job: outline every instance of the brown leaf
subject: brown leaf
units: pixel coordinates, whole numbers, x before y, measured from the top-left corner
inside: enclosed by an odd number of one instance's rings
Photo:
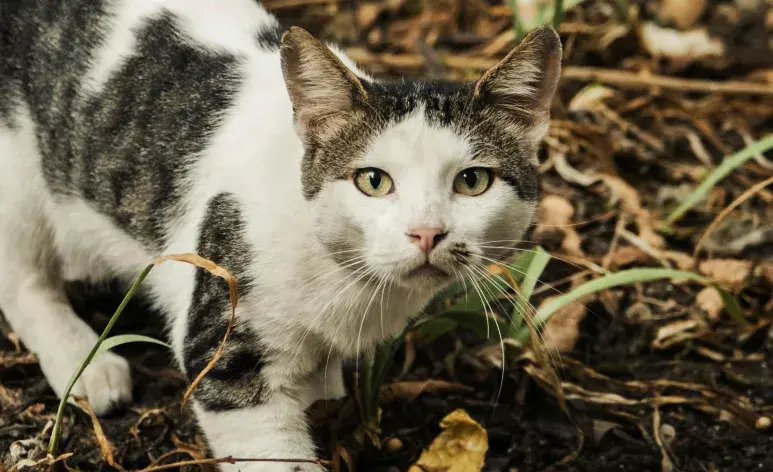
[[[656,349],[664,349],[683,341],[700,337],[705,331],[705,327],[696,320],[691,319],[673,322],[659,328],[655,338],[652,342],[652,347]]]
[[[635,188],[630,185],[620,177],[614,175],[602,173],[599,176],[612,193],[613,199],[619,201],[623,211],[634,216],[639,230],[639,237],[650,246],[657,249],[665,247],[665,241],[653,228],[651,215],[646,209],[642,207],[641,199]]]
[[[707,0],[663,0],[657,11],[658,16],[661,21],[665,23],[671,22],[681,29],[688,28],[696,23],[706,9],[708,2]]]
[[[435,439],[429,448],[422,453],[418,461],[408,469],[408,472],[479,472],[483,468],[485,456],[488,449],[488,440],[486,430],[463,410],[458,409],[448,415],[441,421],[440,425],[443,430]]]
[[[94,434],[100,449],[103,458],[108,465],[120,471],[126,470],[114,460],[114,450],[112,445],[106,436],[97,417],[88,401],[84,397],[73,396],[73,402],[82,410],[90,416]]]
[[[700,272],[714,281],[721,284],[736,288],[742,286],[746,280],[750,272],[752,265],[751,261],[732,259],[710,259],[700,263],[699,268]]]
[[[577,302],[566,305],[557,311],[550,317],[545,326],[542,334],[545,346],[549,349],[562,353],[570,352],[574,347],[579,336],[579,325],[586,315],[586,311],[585,304],[588,300],[578,300]],[[543,305],[556,296],[551,297],[542,302]]]
[[[564,238],[562,242],[562,249],[568,254],[576,256],[582,256],[583,252],[581,249],[581,238],[575,229],[572,225],[572,220],[575,211],[572,205],[566,198],[556,195],[546,195],[540,203],[538,213],[540,222],[534,232],[536,238],[540,234],[557,228],[564,234]]]
[[[710,36],[706,28],[695,29],[687,32],[682,32],[674,29],[661,27],[652,22],[644,22],[639,29],[639,35],[643,46],[652,56],[663,57],[683,63],[693,62],[700,59],[725,56],[725,47],[722,41]]]
[[[385,404],[398,400],[407,401],[413,400],[423,393],[428,392],[435,393],[470,392],[474,390],[470,387],[462,384],[433,379],[429,379],[424,381],[400,381],[391,383],[381,388],[381,396],[380,403]]]
[[[695,301],[699,308],[701,308],[707,315],[710,320],[715,321],[719,319],[724,306],[724,303],[721,295],[717,289],[713,287],[706,287],[697,295]]]

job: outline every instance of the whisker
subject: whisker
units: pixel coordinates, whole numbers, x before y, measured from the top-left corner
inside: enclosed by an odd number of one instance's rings
[[[536,307],[527,299],[517,291],[513,292],[528,305],[528,308],[517,301],[507,292],[506,292],[496,285],[496,288],[500,290],[501,294],[517,306],[523,310],[523,320],[531,329],[537,337],[538,342],[545,346],[548,344],[546,339],[537,327],[532,318],[533,314],[536,313]],[[555,369],[559,369],[558,365],[553,357],[553,353],[548,350],[548,355],[552,364]],[[481,264],[480,267],[486,270],[492,277],[497,275],[493,272],[489,268]],[[560,353],[558,353],[561,372],[563,372],[564,368]],[[510,318],[511,325],[514,321]],[[554,341],[553,345],[554,349],[556,346]],[[531,309],[531,314],[527,311]]]
[[[502,359],[502,364],[501,366],[502,372],[500,380],[500,385],[495,400],[494,405],[498,405],[498,401],[501,395],[504,383],[506,367],[506,356],[504,340],[502,334],[499,324],[495,317],[495,326],[500,340],[500,344]],[[491,316],[496,316],[496,314],[487,302],[485,297],[481,297],[484,306],[488,305],[488,311],[493,315]],[[470,272],[472,275],[472,268],[469,266],[465,266]],[[486,315],[487,325],[487,331],[488,329],[488,315]]]
[[[553,254],[550,254],[551,258],[565,263],[580,270],[590,269],[600,274],[609,274],[608,270],[602,267],[587,261],[583,261],[585,267],[582,266],[569,260]],[[507,246],[498,246],[478,245],[479,248],[484,249],[493,249],[516,250],[520,252],[537,253],[537,251],[527,249],[515,248]]]

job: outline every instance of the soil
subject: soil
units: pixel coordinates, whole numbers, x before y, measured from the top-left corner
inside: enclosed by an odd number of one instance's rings
[[[552,295],[598,276],[598,268],[616,271],[636,267],[668,266],[698,271],[735,295],[741,307],[738,317],[699,302],[702,285],[683,281],[659,281],[618,287],[582,301],[582,322],[555,328],[569,333],[570,347],[560,354],[550,351],[550,342],[508,349],[502,372],[497,338],[489,340],[461,327],[430,342],[409,335],[398,352],[386,381],[399,392],[383,402],[378,434],[365,434],[355,400],[315,404],[310,413],[321,455],[334,470],[405,471],[440,432],[440,419],[460,407],[486,428],[489,444],[484,471],[773,471],[773,187],[761,190],[740,205],[708,239],[699,255],[692,256],[697,242],[717,214],[751,186],[771,176],[772,153],[750,160],[721,181],[702,201],[666,231],[660,223],[724,156],[773,131],[773,94],[716,93],[602,83],[614,93],[603,105],[581,106],[577,103],[588,82],[563,81],[553,111],[553,124],[541,156],[543,193],[568,203],[574,212],[566,223],[546,223],[558,212],[544,204],[538,225],[526,238],[554,254],[532,302],[536,306]],[[275,0],[267,3],[287,23],[296,24],[345,47],[359,46],[359,60],[378,76],[429,74],[459,80],[476,76],[475,66],[445,65],[436,57],[498,58],[509,48],[485,49],[494,37],[509,30],[512,19],[499,1],[312,2]],[[773,85],[770,42],[752,36],[771,37],[773,6],[745,14],[732,2],[713,2],[698,21],[728,45],[725,58],[686,62],[667,57],[653,58],[643,48],[635,26],[658,14],[651,2],[631,2],[630,27],[615,33],[610,25],[620,24],[613,2],[589,1],[567,13],[562,32],[566,68],[600,67],[607,71],[638,71],[660,76]],[[127,470],[206,457],[206,446],[189,407],[180,407],[186,384],[165,349],[150,345],[129,345],[117,349],[133,363],[134,404],[99,421],[118,465]],[[26,450],[46,443],[58,403],[35,361],[6,327],[0,340],[0,455],[8,467]],[[68,405],[60,451],[73,454],[56,466],[85,470],[111,470],[87,413]],[[122,298],[118,285],[91,288],[78,283],[70,288],[74,307],[99,330]],[[162,337],[158,318],[141,300],[134,300],[114,331]],[[400,388],[427,379],[450,381],[451,388],[430,388],[417,396]],[[350,387],[354,390],[354,366],[349,366]],[[212,470],[211,464],[179,468]],[[744,50],[742,36],[755,46]],[[595,176],[584,184],[578,176]],[[571,245],[574,230],[580,244]]]

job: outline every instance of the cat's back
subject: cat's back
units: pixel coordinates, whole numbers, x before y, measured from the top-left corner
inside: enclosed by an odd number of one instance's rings
[[[27,121],[33,125],[38,151],[39,167],[48,190],[61,199],[76,198],[84,201],[151,251],[168,246],[167,221],[180,209],[200,173],[197,168],[234,113],[251,82],[259,81],[268,89],[255,94],[254,106],[270,105],[271,88],[280,76],[277,51],[281,34],[276,21],[253,0],[0,0],[0,46],[4,55],[0,62],[0,127],[15,128]]]

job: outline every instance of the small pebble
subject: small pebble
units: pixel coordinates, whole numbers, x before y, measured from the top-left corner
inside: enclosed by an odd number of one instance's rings
[[[757,419],[755,426],[757,430],[766,430],[770,428],[773,423],[773,419],[772,421],[770,417],[762,416]]]
[[[402,449],[403,445],[402,441],[398,438],[397,437],[393,437],[388,440],[385,445],[385,448],[387,452],[394,452],[398,451]]]

